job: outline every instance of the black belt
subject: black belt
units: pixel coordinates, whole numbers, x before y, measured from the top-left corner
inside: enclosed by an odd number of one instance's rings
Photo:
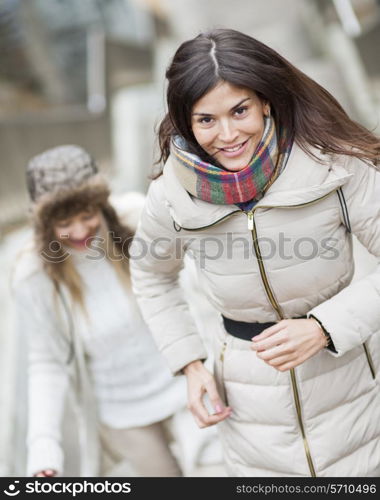
[[[227,332],[233,336],[239,338],[243,340],[251,341],[252,337],[260,334],[263,330],[277,324],[274,322],[261,323],[255,322],[250,323],[246,322],[233,320],[222,315],[224,326]],[[296,319],[306,318],[306,316],[303,316]]]

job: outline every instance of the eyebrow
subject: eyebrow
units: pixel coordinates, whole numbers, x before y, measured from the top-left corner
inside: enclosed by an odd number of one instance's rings
[[[245,101],[252,99],[249,97],[247,97],[243,99],[231,108],[230,111],[232,111],[241,106]],[[203,116],[212,116],[212,114],[208,113],[192,113],[192,116],[198,115]]]

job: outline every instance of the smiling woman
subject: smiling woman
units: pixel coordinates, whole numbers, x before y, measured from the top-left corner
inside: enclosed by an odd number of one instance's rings
[[[380,138],[349,118],[336,99],[318,84],[269,47],[247,35],[228,29],[217,29],[184,42],[176,52],[166,74],[168,112],[158,129],[164,171],[151,184],[136,239],[150,250],[158,240],[166,240],[159,256],[151,250],[144,259],[137,258],[132,244],[131,277],[142,312],[174,374],[184,372],[188,382],[188,404],[199,427],[218,424],[224,445],[226,463],[231,476],[380,476],[380,394],[378,380],[380,341],[380,271],[353,284],[352,233],[375,255],[380,258]],[[215,341],[215,365],[213,375],[204,367],[205,349],[177,280],[185,253],[193,258],[209,301],[220,314],[220,322],[211,333]],[[300,259],[300,245],[321,249],[326,241],[335,242],[331,259],[318,250]],[[292,242],[294,250],[286,256],[277,242]],[[210,413],[202,398],[207,393],[214,409]],[[270,257],[264,251],[268,241],[271,245]]]

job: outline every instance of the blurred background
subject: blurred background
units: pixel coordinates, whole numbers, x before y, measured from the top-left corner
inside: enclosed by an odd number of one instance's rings
[[[25,347],[14,332],[9,281],[13,261],[18,250],[30,234],[27,225],[28,203],[24,178],[25,165],[30,157],[48,148],[61,144],[75,143],[90,151],[110,180],[113,190],[117,193],[131,190],[146,191],[157,154],[154,130],[164,113],[165,70],[173,53],[181,42],[208,28],[223,27],[238,29],[268,44],[329,90],[353,118],[380,134],[380,0],[233,0],[66,0],[0,0],[0,297],[0,476],[24,475],[25,376]],[[356,279],[373,268],[374,260],[357,243],[355,247],[357,262]],[[211,312],[204,308],[204,321],[211,321]],[[69,473],[75,474],[75,457]]]

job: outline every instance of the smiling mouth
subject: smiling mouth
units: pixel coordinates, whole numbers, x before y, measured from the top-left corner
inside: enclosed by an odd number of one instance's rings
[[[71,243],[75,245],[82,246],[86,244],[87,239],[83,239],[85,240],[70,240]]]
[[[219,148],[220,151],[231,152],[231,153],[234,152],[238,151],[240,149],[247,143],[248,139],[243,142],[231,147],[227,148]]]
[[[249,138],[245,140],[245,141],[230,147],[220,148],[218,148],[217,154],[223,155],[223,157],[228,158],[234,158],[239,157],[244,153],[246,152],[250,138]]]
[[[70,239],[69,241],[74,244],[77,245],[82,245],[86,244],[87,241],[92,238],[93,234],[92,236],[91,234],[80,240]]]

